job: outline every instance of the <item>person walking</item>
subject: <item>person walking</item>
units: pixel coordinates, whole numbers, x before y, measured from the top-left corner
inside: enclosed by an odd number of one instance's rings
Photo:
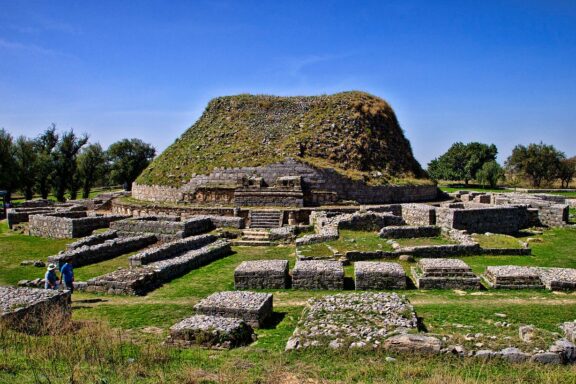
[[[60,270],[61,276],[61,280],[63,284],[66,289],[70,290],[71,293],[73,293],[74,272],[73,271],[73,263],[71,258],[67,258],[69,259],[66,259],[64,264],[61,268]]]
[[[49,289],[56,290],[58,289],[58,278],[56,272],[56,266],[53,264],[49,264],[47,271],[44,278],[45,280],[45,289]]]

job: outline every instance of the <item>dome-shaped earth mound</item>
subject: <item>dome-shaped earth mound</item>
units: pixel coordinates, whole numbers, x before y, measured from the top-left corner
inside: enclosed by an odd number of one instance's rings
[[[424,178],[425,174],[413,155],[409,141],[405,138],[393,110],[386,101],[363,92],[347,92],[326,96],[286,97],[242,95],[216,98],[209,103],[201,118],[155,160],[137,180],[138,184],[180,186],[188,181],[194,174],[208,174],[218,167],[250,167],[267,165],[280,162],[287,158],[293,158],[321,168],[331,168],[354,179],[370,180],[372,184],[385,184],[392,178]]]

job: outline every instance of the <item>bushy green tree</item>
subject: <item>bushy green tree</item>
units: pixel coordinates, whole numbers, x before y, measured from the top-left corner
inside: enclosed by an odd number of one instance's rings
[[[540,187],[543,183],[551,183],[558,178],[559,174],[561,161],[565,158],[565,154],[557,150],[554,146],[545,144],[541,142],[538,144],[529,144],[528,146],[518,145],[513,149],[512,153],[506,162],[506,166],[510,172],[522,175],[530,179],[534,187]]]
[[[60,137],[56,133],[56,126],[53,122],[42,134],[35,139],[37,154],[36,160],[37,162],[37,189],[43,199],[47,199],[49,193],[51,188],[52,180],[54,173],[54,159],[53,152]]]
[[[20,136],[16,141],[14,153],[16,165],[15,176],[17,176],[19,189],[23,192],[26,200],[29,200],[33,198],[36,181],[38,174],[38,162],[37,158],[38,153],[35,141],[22,136]]]
[[[15,148],[12,137],[5,129],[1,128],[0,131],[0,189],[7,190],[6,201],[9,202],[13,191],[17,188],[18,180],[16,174],[17,165],[15,159]]]
[[[147,167],[155,155],[155,148],[139,139],[125,139],[111,144],[107,151],[108,159],[110,163],[111,177],[114,182],[122,184],[125,190],[131,190],[132,184],[143,170]]]
[[[562,188],[569,188],[569,185],[573,179],[576,174],[576,157],[571,157],[573,158],[565,159],[561,160],[558,175],[561,182]]]
[[[500,180],[504,178],[504,169],[495,161],[491,161],[484,163],[481,169],[477,173],[476,178],[484,187],[487,183],[491,188],[495,188]]]
[[[54,164],[54,177],[53,179],[55,194],[58,201],[65,201],[65,192],[69,190],[71,199],[76,199],[79,186],[79,179],[77,176],[77,156],[82,147],[87,143],[88,139],[86,135],[78,136],[71,130],[62,135],[55,148],[52,155]]]
[[[476,142],[465,144],[458,142],[452,145],[445,154],[431,161],[428,165],[428,172],[433,179],[438,180],[454,180],[452,181],[463,180],[467,185],[470,180],[475,179],[478,172],[484,164],[491,161],[495,161],[497,153],[497,147],[493,144],[489,145]]]
[[[105,170],[106,160],[106,156],[100,144],[96,143],[97,144],[91,144],[84,148],[78,157],[78,172],[82,185],[82,198],[88,198],[92,188],[102,176]]]

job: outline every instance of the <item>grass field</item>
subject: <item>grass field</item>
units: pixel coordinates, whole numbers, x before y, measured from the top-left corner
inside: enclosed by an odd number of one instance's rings
[[[576,366],[553,367],[530,364],[515,365],[497,361],[484,362],[442,355],[433,357],[397,356],[396,362],[385,362],[385,351],[339,351],[316,349],[286,353],[283,347],[296,326],[307,299],[332,292],[285,290],[271,291],[274,295],[275,320],[273,326],[258,330],[258,341],[247,347],[222,351],[197,348],[182,349],[162,345],[170,326],[185,317],[193,314],[193,305],[213,292],[233,289],[233,269],[244,260],[282,258],[294,263],[294,246],[275,247],[234,247],[235,253],[176,279],[144,297],[131,297],[76,293],[73,299],[73,315],[77,328],[52,336],[27,336],[0,328],[0,383],[340,383],[576,383]],[[576,319],[576,293],[554,293],[542,290],[510,291],[483,290],[475,292],[408,289],[404,293],[414,306],[428,332],[452,337],[449,342],[471,348],[478,342],[485,348],[499,348],[513,345],[529,350],[546,346],[557,337],[558,323]],[[550,229],[539,236],[543,242],[531,244],[533,256],[477,256],[464,258],[478,274],[487,266],[507,264],[576,267],[576,228]],[[0,283],[14,285],[19,279],[40,277],[44,269],[18,266],[21,260],[47,257],[64,248],[67,241],[39,239],[8,232],[4,221],[0,226]],[[76,269],[76,276],[84,279],[125,265],[126,255],[106,262]],[[518,325],[533,324],[538,330],[536,339],[531,345],[523,345],[518,338]],[[502,319],[496,313],[505,313],[509,327],[499,327],[494,324]],[[483,335],[474,340],[464,340],[468,333]],[[346,274],[351,277],[352,267],[346,267]]]

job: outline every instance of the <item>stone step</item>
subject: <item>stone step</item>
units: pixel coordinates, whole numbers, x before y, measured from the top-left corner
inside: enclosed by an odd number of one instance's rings
[[[276,228],[280,227],[280,225],[276,223],[277,224],[251,224],[250,227],[252,228],[256,228],[269,229]]]

